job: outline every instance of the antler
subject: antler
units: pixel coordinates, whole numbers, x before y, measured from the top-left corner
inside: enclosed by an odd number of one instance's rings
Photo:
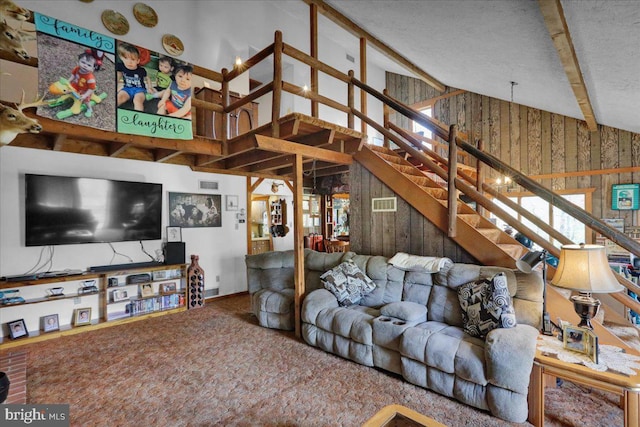
[[[25,92],[23,88],[22,92],[22,96],[21,101],[17,108],[20,112],[22,112],[24,108],[36,107],[42,105],[46,105],[49,103],[45,101],[44,100],[46,94],[40,98],[39,99],[37,93],[36,96],[36,100],[33,102],[25,104],[24,101],[25,96]]]

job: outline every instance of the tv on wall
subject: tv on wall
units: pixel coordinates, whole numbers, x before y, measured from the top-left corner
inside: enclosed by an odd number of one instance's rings
[[[111,180],[92,178],[25,174],[25,238],[26,246],[37,246],[69,244],[153,240],[161,240],[162,208],[162,184]]]

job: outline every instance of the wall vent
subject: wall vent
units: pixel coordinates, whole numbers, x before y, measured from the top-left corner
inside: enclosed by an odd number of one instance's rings
[[[199,187],[200,189],[209,190],[218,190],[219,188],[219,182],[215,181],[211,181],[199,180]]]
[[[355,57],[352,56],[348,54],[346,54],[346,59],[350,62],[355,63]]]
[[[384,198],[372,198],[372,212],[397,212],[397,197],[386,197]]]

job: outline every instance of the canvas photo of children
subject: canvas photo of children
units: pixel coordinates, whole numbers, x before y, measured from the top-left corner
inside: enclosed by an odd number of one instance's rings
[[[44,117],[114,132],[116,128],[115,107],[115,70],[114,55],[73,42],[38,32],[38,57],[39,61],[38,74],[38,93],[44,97],[44,105],[38,107],[37,114]]]
[[[117,108],[122,109],[141,111],[147,113],[191,120],[191,98],[192,94],[191,81],[194,67],[189,64],[129,43],[118,41],[117,46],[116,73],[117,85]]]

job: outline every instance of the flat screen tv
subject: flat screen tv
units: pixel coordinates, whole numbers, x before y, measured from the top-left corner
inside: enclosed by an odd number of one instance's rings
[[[162,184],[152,183],[132,182],[92,178],[25,174],[25,238],[26,246],[40,246],[69,244],[153,240],[161,240],[162,206]]]

